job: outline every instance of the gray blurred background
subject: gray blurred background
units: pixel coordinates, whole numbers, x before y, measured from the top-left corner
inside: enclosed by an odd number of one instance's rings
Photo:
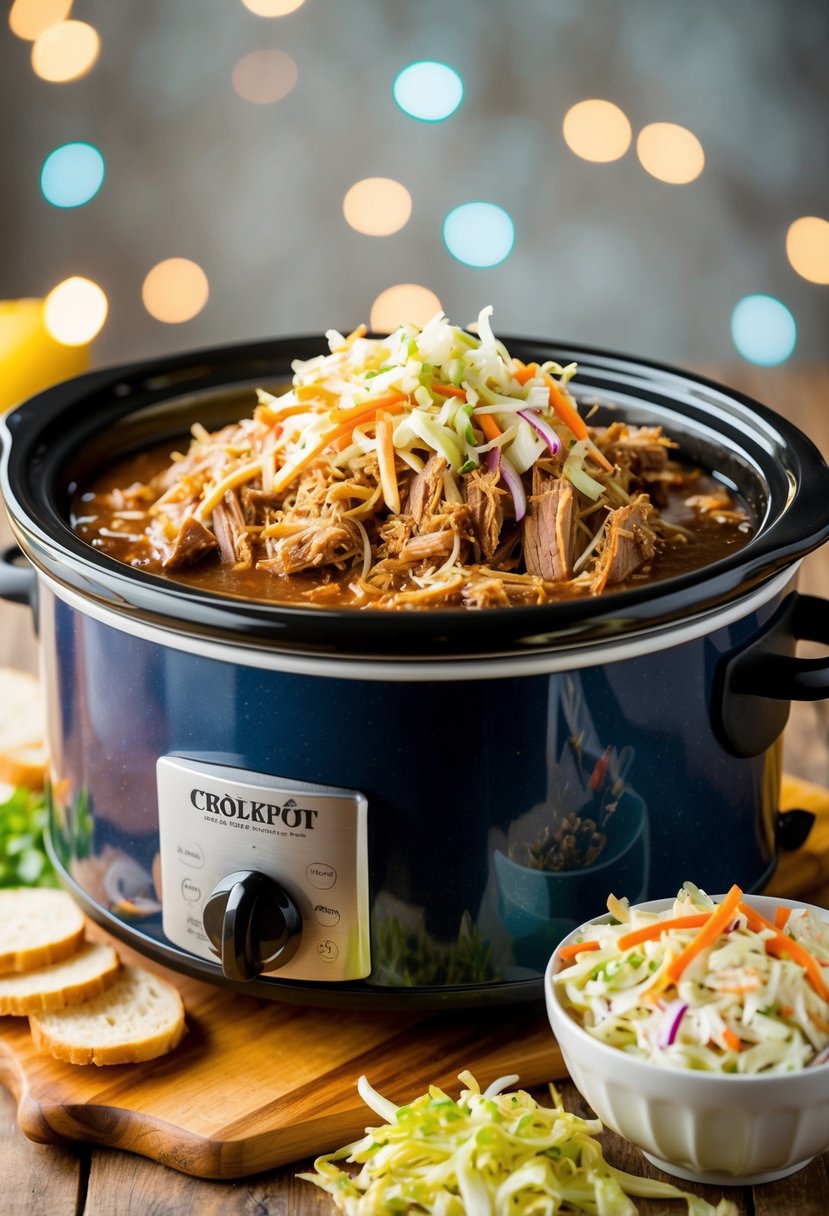
[[[4,26],[0,35],[0,98],[4,120],[0,298],[43,295],[67,276],[82,275],[101,285],[109,300],[108,318],[92,349],[95,365],[215,343],[352,326],[369,319],[375,297],[398,282],[428,286],[453,321],[468,323],[486,302],[495,305],[495,332],[570,339],[682,364],[739,360],[731,332],[731,317],[740,298],[767,293],[786,305],[798,325],[792,363],[827,355],[829,287],[803,279],[786,257],[786,231],[798,216],[829,217],[827,68],[829,5],[822,0],[310,0],[279,19],[257,16],[237,0],[75,0],[70,17],[92,24],[101,37],[100,55],[88,75],[67,83],[46,83],[31,70],[31,46]],[[442,224],[452,208],[477,199],[506,209],[515,224],[514,248],[496,267],[472,268],[454,258],[443,241]],[[573,104],[588,98],[610,99],[628,115],[634,141],[621,159],[600,165],[575,156],[561,135],[564,115]],[[179,325],[156,321],[142,304],[142,283],[153,265],[171,256],[193,259],[208,276],[210,298],[196,317]],[[40,190],[40,171],[50,151],[71,140],[89,141],[103,153],[107,176],[89,203],[64,210],[48,203]],[[449,64],[464,81],[464,101],[444,122],[420,122],[404,113],[391,94],[397,73],[421,58]],[[636,132],[653,121],[676,123],[693,131],[705,151],[705,170],[688,185],[667,184],[646,173],[635,152]],[[353,183],[368,177],[396,178],[412,195],[411,219],[395,234],[377,238],[354,231],[343,216],[343,198]],[[280,102],[258,105],[241,100],[231,84],[234,65],[253,49],[281,49],[297,64],[296,84]]]

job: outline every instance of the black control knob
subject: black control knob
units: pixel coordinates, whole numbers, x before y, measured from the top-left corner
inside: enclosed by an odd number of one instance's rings
[[[302,918],[291,898],[276,881],[258,871],[241,870],[231,873],[221,880],[206,901],[203,912],[203,924],[213,950],[220,959],[225,977],[235,981],[248,981],[263,971],[279,968],[291,959],[299,946],[302,930]]]

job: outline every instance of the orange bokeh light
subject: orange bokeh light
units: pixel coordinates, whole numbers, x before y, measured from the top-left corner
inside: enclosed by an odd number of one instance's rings
[[[795,271],[802,277],[811,282],[819,284],[829,284],[829,221],[816,216],[804,216],[794,221],[789,227],[786,238],[786,250],[789,261]]]
[[[378,295],[372,305],[370,315],[370,325],[372,330],[379,333],[390,333],[401,324],[410,323],[420,327],[424,326],[441,308],[440,299],[429,289],[418,284],[405,283],[391,286]]]
[[[62,83],[78,79],[89,72],[97,59],[100,48],[100,40],[96,30],[85,22],[68,19],[49,26],[37,37],[32,46],[32,66],[36,75],[49,82]]]
[[[264,105],[276,103],[288,95],[295,86],[298,76],[297,64],[287,52],[274,49],[262,49],[251,52],[238,61],[233,70],[232,83],[235,91],[242,99],[253,104]]]
[[[646,171],[659,180],[672,184],[686,184],[694,180],[702,173],[705,159],[702,145],[692,132],[681,126],[670,123],[654,123],[646,126],[639,133],[636,148],[639,159]]]
[[[34,41],[50,26],[67,19],[71,10],[73,0],[14,0],[9,15],[9,25],[13,33],[23,40]]]
[[[264,17],[278,17],[287,15],[295,11],[302,6],[305,0],[242,0],[243,5],[256,15]]]
[[[142,299],[147,312],[158,321],[169,324],[179,324],[190,320],[200,313],[205,306],[209,296],[209,286],[206,274],[198,264],[188,259],[176,257],[157,263],[146,276],[142,289]]]
[[[387,236],[400,230],[409,220],[412,208],[412,201],[408,190],[397,180],[386,178],[367,178],[353,184],[344,197],[343,210],[347,223],[358,232],[374,236]]]
[[[563,121],[563,135],[568,146],[579,158],[598,163],[607,163],[621,158],[630,146],[632,135],[630,122],[622,110],[612,102],[599,99],[589,99],[578,103],[569,109]]]

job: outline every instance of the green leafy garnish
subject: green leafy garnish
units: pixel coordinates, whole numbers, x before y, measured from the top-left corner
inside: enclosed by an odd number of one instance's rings
[[[44,836],[47,814],[43,793],[19,787],[4,801],[0,803],[0,887],[35,886],[58,887],[58,881],[45,849]]]

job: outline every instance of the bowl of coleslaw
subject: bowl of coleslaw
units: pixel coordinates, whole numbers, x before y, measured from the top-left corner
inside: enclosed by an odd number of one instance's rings
[[[549,960],[544,981],[548,1018],[573,1081],[602,1122],[639,1147],[651,1163],[677,1177],[714,1184],[756,1184],[781,1178],[799,1169],[829,1147],[829,910],[790,900],[745,894],[735,885],[726,895],[712,897],[687,882],[675,898],[632,905],[610,896],[607,914],[585,923],[562,940]]]

